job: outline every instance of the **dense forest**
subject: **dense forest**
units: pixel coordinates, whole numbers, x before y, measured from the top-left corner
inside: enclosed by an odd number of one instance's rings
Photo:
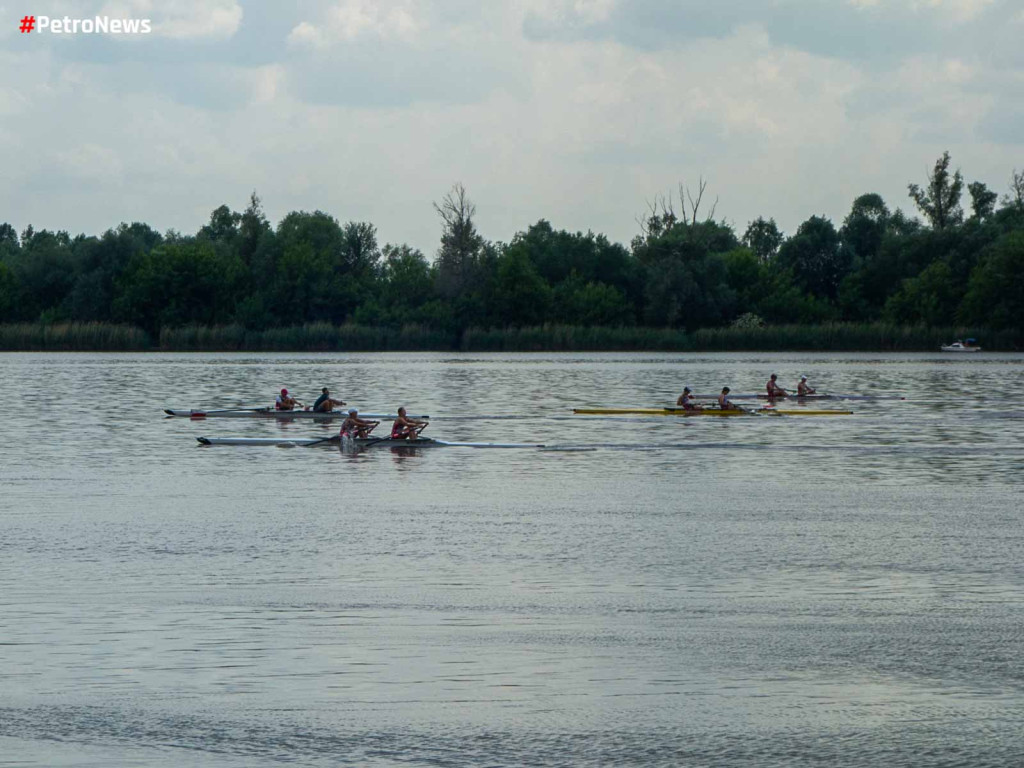
[[[548,327],[673,329],[687,334],[703,329],[796,325],[885,323],[902,327],[971,327],[1012,333],[1017,340],[1024,325],[1024,171],[1014,170],[1003,196],[980,182],[966,183],[946,152],[921,184],[908,184],[913,214],[891,207],[877,193],[859,196],[839,226],[824,216],[812,216],[787,236],[770,217],[751,221],[742,232],[715,216],[715,206],[706,199],[706,183],[649,203],[628,248],[599,234],[561,231],[542,219],[505,242],[490,242],[476,229],[474,204],[458,184],[435,206],[440,224],[440,243],[433,260],[409,245],[379,244],[376,226],[366,222],[341,222],[323,211],[288,213],[275,228],[267,219],[255,192],[241,213],[222,205],[196,234],[160,233],[143,223],[125,224],[95,236],[0,226],[0,323],[41,326],[74,323],[111,324],[135,328],[156,341],[180,328],[231,327],[241,332],[314,325],[398,329],[414,327],[451,339],[471,331]]]

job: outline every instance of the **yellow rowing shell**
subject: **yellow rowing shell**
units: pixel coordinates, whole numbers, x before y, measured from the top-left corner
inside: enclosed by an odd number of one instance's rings
[[[770,415],[822,416],[851,415],[853,411],[845,410],[779,409],[733,410],[708,409],[700,410],[687,410],[679,408],[576,408],[572,411],[576,414],[595,415],[662,415],[689,416],[737,416],[748,415],[752,413]]]

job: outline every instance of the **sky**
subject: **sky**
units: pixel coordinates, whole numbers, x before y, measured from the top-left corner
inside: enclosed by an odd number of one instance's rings
[[[1003,194],[1013,169],[1024,169],[1024,7],[1018,0],[49,0],[0,0],[0,223],[98,234],[122,222],[143,221],[162,231],[195,232],[222,203],[241,211],[255,189],[273,223],[292,210],[324,210],[342,221],[372,221],[381,242],[408,243],[433,257],[441,229],[432,204],[461,182],[477,207],[477,227],[488,240],[506,241],[543,217],[560,229],[599,232],[627,245],[653,201],[708,182],[703,210],[743,231],[756,216],[773,217],[787,234],[812,215],[826,215],[839,226],[857,195],[877,191],[891,207],[912,210],[906,184],[924,182],[937,157],[948,150],[967,181],[981,181]],[[138,35],[21,33],[24,17],[150,19],[152,32]]]

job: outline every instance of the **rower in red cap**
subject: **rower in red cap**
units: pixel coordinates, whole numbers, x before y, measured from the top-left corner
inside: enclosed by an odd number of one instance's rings
[[[279,395],[276,397],[275,406],[275,410],[282,411],[289,411],[294,410],[296,406],[301,406],[302,404],[292,397],[290,397],[287,388],[282,388]]]

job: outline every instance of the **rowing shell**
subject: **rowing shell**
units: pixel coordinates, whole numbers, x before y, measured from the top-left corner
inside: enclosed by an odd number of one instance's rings
[[[351,441],[358,446],[438,447],[504,448],[548,448],[542,444],[510,443],[455,442],[426,438],[419,438],[415,440],[395,440],[388,438],[358,438]],[[338,437],[333,437],[329,440],[322,438],[295,439],[277,438],[245,438],[239,437],[217,438],[197,437],[198,442],[204,446],[309,446],[317,444],[338,444]]]
[[[261,418],[291,419],[296,418],[329,420],[339,418],[346,418],[348,414],[347,410],[341,410],[329,412],[321,412],[297,410],[293,411],[279,411],[268,408],[263,409],[216,409],[212,410],[190,409],[163,409],[168,416],[197,419],[217,417],[238,418]],[[359,413],[360,418],[381,419],[396,419],[398,414],[370,413]],[[430,419],[428,415],[410,416],[415,419]]]
[[[843,410],[781,409],[774,409],[766,408],[750,410],[729,410],[713,409],[693,410],[668,407],[664,408],[577,408],[572,411],[576,414],[595,415],[661,415],[692,416],[741,416],[750,414],[812,416],[852,415],[853,411]]]
[[[905,396],[891,395],[863,395],[841,394],[818,394],[800,395],[792,393],[771,398],[765,393],[729,394],[729,399],[760,399],[767,400],[794,399],[802,402],[810,400],[857,400],[861,401],[876,400],[905,400]],[[719,394],[703,394],[691,396],[696,399],[709,400],[716,400]]]

